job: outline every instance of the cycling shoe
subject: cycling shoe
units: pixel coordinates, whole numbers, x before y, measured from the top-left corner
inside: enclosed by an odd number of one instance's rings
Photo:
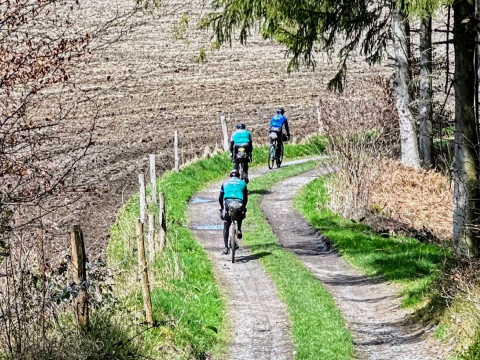
[[[222,254],[227,255],[229,254],[229,248],[227,247],[225,247],[223,252],[222,253]]]

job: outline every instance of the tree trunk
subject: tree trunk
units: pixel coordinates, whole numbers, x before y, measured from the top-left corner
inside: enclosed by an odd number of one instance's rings
[[[475,62],[476,80],[475,97],[476,95],[475,102],[476,110],[477,132],[477,136],[480,136],[478,129],[479,128],[480,114],[480,106],[479,102],[480,96],[479,97],[480,85],[480,27],[480,0],[475,0],[475,18],[477,23],[476,34],[476,43]]]
[[[474,64],[475,42],[475,32],[468,22],[463,22],[474,14],[474,0],[466,0],[454,2],[454,35],[455,57],[455,120],[454,199],[453,235],[454,245],[457,253],[469,256],[478,256],[478,218],[479,214],[478,167],[478,160],[477,151],[478,138],[476,130],[475,107],[475,73]]]
[[[396,104],[399,120],[401,147],[401,161],[403,165],[417,169],[421,168],[418,150],[418,143],[414,117],[410,107],[412,100],[409,90],[411,79],[409,68],[409,39],[408,35],[409,25],[402,7],[401,8],[395,7],[392,18],[392,29],[395,57],[395,82]]]
[[[419,137],[419,153],[422,165],[426,169],[432,168],[434,164],[433,159],[433,146],[432,123],[432,64],[432,21],[431,17],[426,17],[421,20],[420,35],[420,88],[419,111],[420,118]]]

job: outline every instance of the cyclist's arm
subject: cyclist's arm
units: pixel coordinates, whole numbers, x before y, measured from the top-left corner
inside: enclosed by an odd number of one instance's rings
[[[219,200],[220,208],[223,209],[224,207],[224,189],[223,185],[222,185],[219,196]]]
[[[288,121],[285,117],[285,123],[284,121],[285,129],[288,137],[289,135],[290,137],[290,132],[288,122]]]
[[[243,191],[244,204],[245,208],[248,202],[248,192],[247,187],[246,185]]]

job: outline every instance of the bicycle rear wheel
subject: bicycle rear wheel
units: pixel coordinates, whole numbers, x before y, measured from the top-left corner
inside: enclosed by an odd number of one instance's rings
[[[278,158],[276,158],[276,163],[278,169],[280,167],[283,160],[283,143],[280,145],[279,154]]]
[[[243,161],[239,163],[239,169],[240,179],[244,180],[244,182],[247,176],[245,172],[244,167]]]
[[[235,261],[235,254],[237,238],[237,232],[236,225],[237,227],[236,221],[232,221],[231,227],[231,231],[230,235],[231,239],[230,243],[231,249],[231,258],[233,264]]]
[[[269,169],[272,169],[274,165],[275,159],[276,148],[275,145],[272,144],[269,149],[268,160],[268,165]]]

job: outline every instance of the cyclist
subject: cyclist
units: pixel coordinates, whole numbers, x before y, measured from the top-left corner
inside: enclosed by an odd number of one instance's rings
[[[252,138],[250,132],[246,128],[245,124],[239,122],[236,126],[237,130],[233,132],[231,138],[230,142],[230,146],[231,156],[234,161],[234,167],[237,171],[239,168],[239,164],[240,160],[236,157],[239,148],[244,147],[246,153],[249,158],[244,166],[244,170],[246,177],[245,181],[248,183],[248,162],[250,162],[252,157],[251,156],[253,149],[252,142]]]
[[[273,143],[273,139],[277,138],[277,152],[282,148],[284,139],[282,132],[283,126],[285,126],[286,136],[285,140],[290,140],[290,134],[288,122],[287,118],[284,115],[285,111],[283,107],[279,107],[276,111],[278,113],[271,118],[270,127],[270,145],[274,144]]]
[[[237,235],[238,239],[242,239],[242,230],[241,232],[242,221],[245,217],[246,207],[248,200],[248,192],[246,183],[240,179],[238,170],[234,169],[229,173],[229,178],[223,184],[220,190],[219,198],[220,210],[220,217],[224,222],[223,236],[225,249],[224,249],[223,254],[228,255],[229,251],[228,244],[229,230],[232,223],[232,219],[229,213],[229,208],[233,208],[236,207],[240,216],[237,217],[238,231]]]

